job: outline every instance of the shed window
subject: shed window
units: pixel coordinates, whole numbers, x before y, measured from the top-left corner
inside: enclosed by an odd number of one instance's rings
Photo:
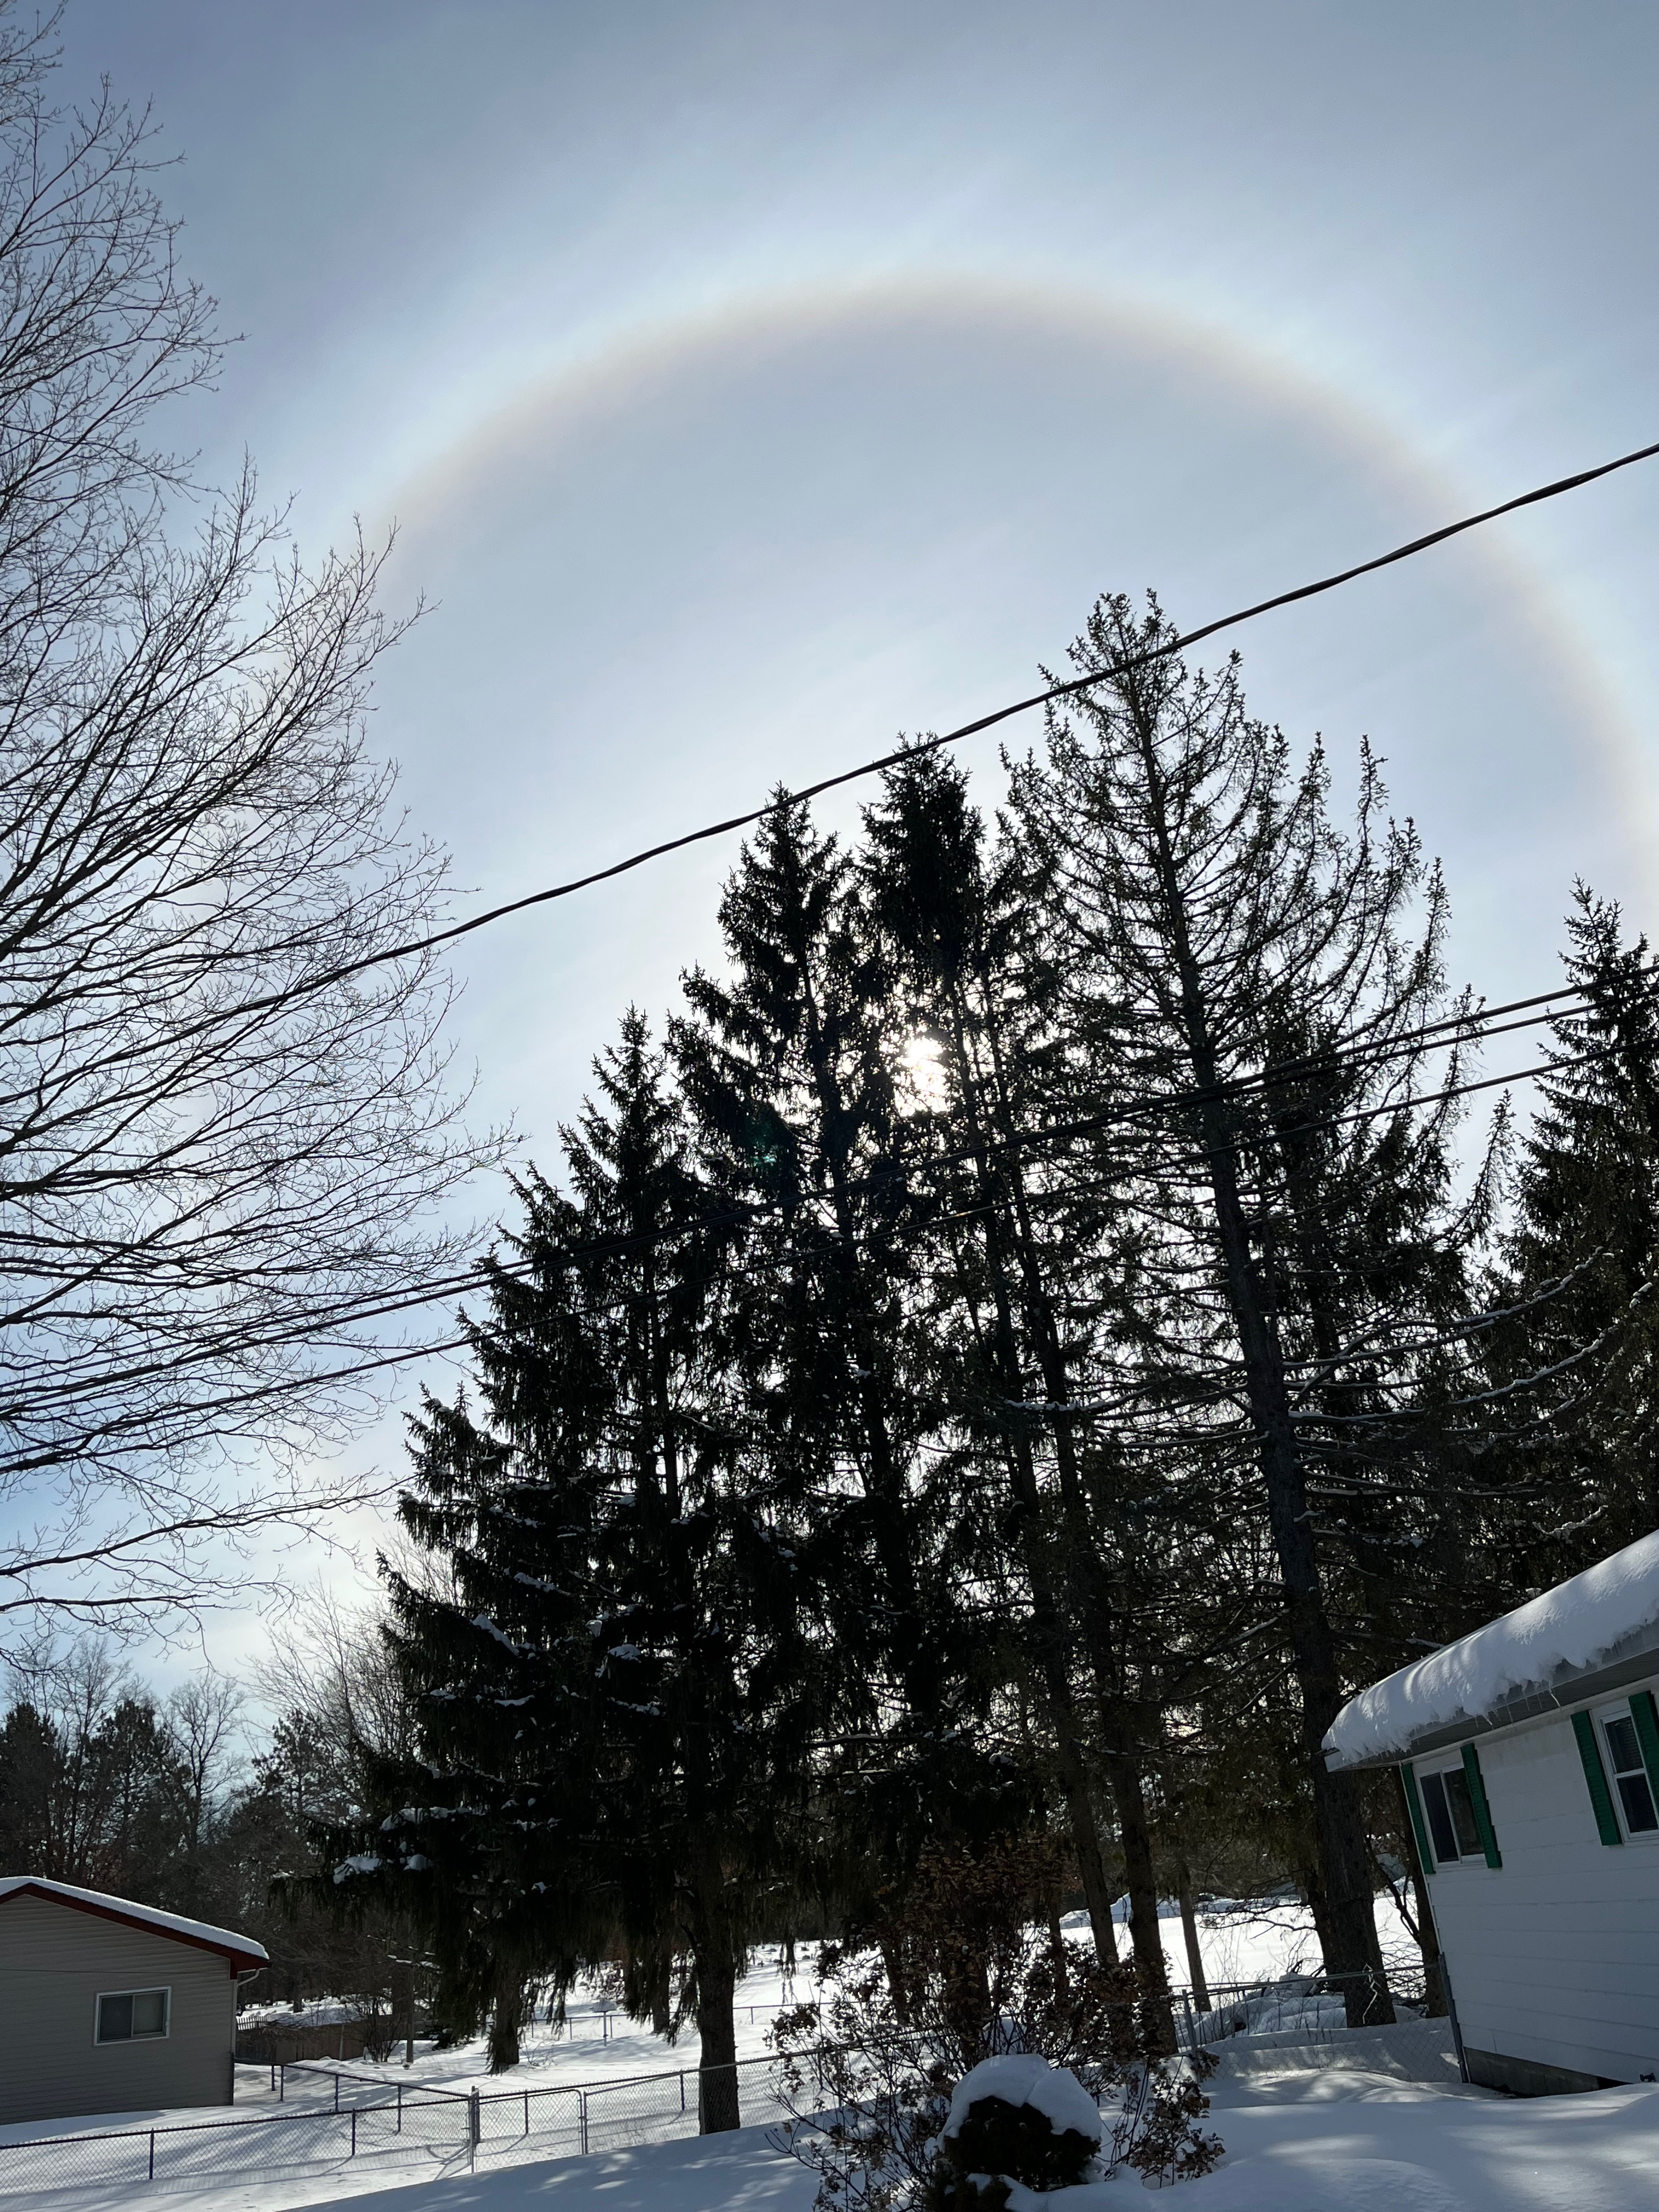
[[[1628,1705],[1620,1705],[1599,1716],[1611,1773],[1627,1834],[1633,1836],[1659,1832],[1659,1818],[1634,1719]]]
[[[1440,1771],[1419,1774],[1419,1787],[1437,1857],[1442,1863],[1455,1863],[1460,1858],[1484,1858],[1484,1851],[1468,1779],[1463,1769],[1460,1766]]]
[[[167,2035],[170,1992],[166,1987],[152,1990],[101,1994],[98,1998],[96,2040],[100,2044],[162,2038]]]

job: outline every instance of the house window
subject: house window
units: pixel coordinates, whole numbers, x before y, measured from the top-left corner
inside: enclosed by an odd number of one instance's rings
[[[165,2038],[168,2032],[170,1990],[160,1989],[100,1994],[97,2000],[96,2041],[100,2044]]]
[[[1607,1767],[1619,1802],[1625,1830],[1632,1837],[1659,1832],[1659,1819],[1636,1727],[1628,1704],[1622,1704],[1597,1715],[1607,1757]]]
[[[1465,1858],[1484,1859],[1485,1854],[1466,1773],[1461,1765],[1437,1771],[1419,1773],[1419,1787],[1437,1860],[1443,1865]]]

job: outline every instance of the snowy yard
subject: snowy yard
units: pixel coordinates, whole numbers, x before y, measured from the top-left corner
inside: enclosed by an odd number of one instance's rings
[[[140,2168],[122,2180],[59,2187],[59,2172],[9,2188],[0,2151],[0,2212],[105,2212],[149,2203],[167,2212],[287,2212],[395,2191],[397,2212],[496,2212],[543,2204],[558,2212],[714,2212],[723,2206],[809,2212],[814,2181],[766,2139],[777,2112],[759,2066],[744,2081],[744,2129],[732,2136],[696,2138],[696,2036],[669,2045],[579,1992],[559,2036],[540,2021],[526,2036],[520,2065],[506,2076],[488,2075],[482,2042],[444,2052],[422,2048],[413,2067],[353,2063],[342,2106],[422,2090],[531,2097],[535,2124],[522,2136],[514,2105],[490,2106],[475,2174],[455,2105],[446,2100],[428,2130],[414,2118],[400,2137],[366,2129],[353,2158],[344,2125],[330,2120],[335,2087],[325,2072],[290,2071],[280,2106],[266,2069],[239,2068],[236,2112],[135,2114],[0,2129],[0,2144],[34,2136],[318,2112],[315,2129],[284,2118],[270,2133],[270,2150],[222,2175],[178,2171],[144,2186]],[[1200,2212],[1659,2212],[1659,2092],[1646,2087],[1521,2103],[1452,2083],[1432,2087],[1359,2071],[1256,2074],[1233,2063],[1212,2085],[1216,2124],[1228,2149],[1222,2168],[1176,2200]],[[1217,1910],[1200,1923],[1207,1974],[1218,1984],[1263,1980],[1317,1962],[1306,1911],[1287,1905]],[[811,1947],[802,1947],[791,1990],[776,1950],[761,1950],[738,1994],[738,2056],[761,2060],[779,2004],[811,1995]],[[569,2102],[536,2093],[589,2086],[596,2119],[592,2154],[570,2157]],[[629,2136],[625,2115],[666,2096],[663,2112],[690,2139],[656,2141],[660,2126]],[[685,2118],[680,2118],[673,2085],[621,2087],[682,2068],[688,2073]],[[1164,1922],[1172,1977],[1185,1980],[1179,1920]],[[1386,1947],[1398,1951],[1402,1931],[1385,1897],[1377,1913]],[[1139,2185],[1127,2174],[1110,2185],[1126,2202],[1139,2201]],[[1259,2063],[1296,2063],[1256,2045]]]
[[[1214,2100],[1214,2119],[1228,2153],[1214,2175],[1182,2186],[1171,2204],[1188,2212],[1646,2212],[1659,2206],[1659,2089],[1643,2087],[1580,2097],[1516,2100],[1476,2090],[1424,2088],[1361,2075],[1302,2075],[1223,2086]],[[813,2179],[767,2142],[764,2130],[747,2130],[733,2136],[587,2157],[501,2166],[420,2179],[367,2171],[298,2175],[264,2185],[140,2192],[75,2191],[8,2198],[21,2212],[111,2212],[148,2201],[169,2212],[273,2212],[360,2202],[366,2191],[396,2189],[396,2212],[810,2212]],[[1108,2186],[1127,2205],[1141,2200],[1138,2185],[1126,2174]]]
[[[688,2029],[671,2045],[644,2026],[606,2008],[592,1994],[578,1990],[567,2002],[567,2027],[556,2036],[540,2021],[525,2033],[520,2066],[507,2077],[489,2076],[482,2039],[445,2053],[418,2046],[415,2066],[405,2069],[399,2057],[382,2067],[363,2059],[349,2062],[350,2073],[465,2091],[476,2087],[484,2092],[611,2080],[697,2067],[700,2046],[695,2030]],[[1216,1986],[1275,1979],[1318,1965],[1319,1950],[1310,1916],[1304,1906],[1228,1901],[1200,1917],[1200,1934],[1206,1975]],[[737,1993],[737,2055],[740,2061],[763,2057],[769,2052],[768,2033],[780,2008],[812,1996],[814,1945],[801,1944],[792,1983],[776,1947],[759,1947]],[[1161,1923],[1170,1980],[1183,1985],[1188,1978],[1179,1919],[1172,1905]],[[1377,1923],[1385,1953],[1401,1952],[1406,1932],[1386,1894],[1377,1904]],[[260,2069],[240,2069],[238,2103],[266,2101]],[[1077,1913],[1062,1923],[1073,1940],[1088,1941],[1087,1917]]]

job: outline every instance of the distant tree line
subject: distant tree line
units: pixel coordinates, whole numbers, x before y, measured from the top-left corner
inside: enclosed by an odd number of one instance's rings
[[[341,2000],[354,2014],[390,2025],[400,1969],[415,1959],[411,1929],[389,1914],[368,1914],[349,1927],[283,1885],[308,1870],[318,1829],[362,1812],[363,1760],[372,1749],[384,1758],[398,1745],[405,1707],[375,1628],[324,1604],[311,1605],[297,1635],[279,1631],[261,1683],[276,1717],[262,1716],[240,1683],[209,1670],[158,1697],[97,1637],[26,1650],[14,1657],[0,1714],[0,1873],[33,1875],[162,1908],[250,1935],[264,1944],[272,1962],[244,1990],[250,2002],[299,2004],[324,1996]]]
[[[457,2021],[490,2023],[495,2063],[511,2063],[525,1989],[619,1956],[629,2008],[664,2026],[695,2020],[708,2069],[732,2057],[732,1990],[750,1940],[811,1912],[884,1952],[897,1983],[907,1892],[931,1854],[1058,1838],[1103,1965],[1119,1955],[1110,1899],[1123,1888],[1146,2047],[1170,2033],[1158,1898],[1179,1894],[1190,1941],[1198,1887],[1293,1881],[1357,2016],[1389,2016],[1372,1901],[1389,1867],[1431,1969],[1437,1946],[1392,1778],[1329,1775],[1319,1745],[1346,1694],[1655,1524],[1651,1279],[1659,1097],[1651,963],[1612,907],[1579,892],[1537,1115],[1468,1115],[1485,1022],[1445,977],[1446,889],[1362,746],[1352,809],[1338,819],[1326,760],[1249,714],[1235,660],[1212,673],[1145,657],[1170,635],[1159,611],[1103,599],[1071,656],[1096,682],[1009,770],[1006,799],[988,824],[953,761],[921,743],[893,769],[848,843],[782,794],[726,884],[719,969],[692,971],[664,1030],[629,1009],[550,1174],[530,1174],[469,1333],[476,1382],[418,1415],[404,1520],[428,1571],[387,1574],[391,1647],[413,1706],[415,1757],[369,1764],[370,1817],[331,1832],[325,1886],[423,1925]]]

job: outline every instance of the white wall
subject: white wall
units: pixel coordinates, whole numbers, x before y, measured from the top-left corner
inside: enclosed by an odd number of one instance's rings
[[[1436,1870],[1429,1886],[1465,2044],[1474,2048],[1623,2081],[1659,2073],[1659,1839],[1602,1845],[1569,1716],[1554,1715],[1479,1741],[1477,1747],[1503,1867],[1464,1860]],[[1419,1779],[1448,1762],[1431,1758],[1415,1762]]]

